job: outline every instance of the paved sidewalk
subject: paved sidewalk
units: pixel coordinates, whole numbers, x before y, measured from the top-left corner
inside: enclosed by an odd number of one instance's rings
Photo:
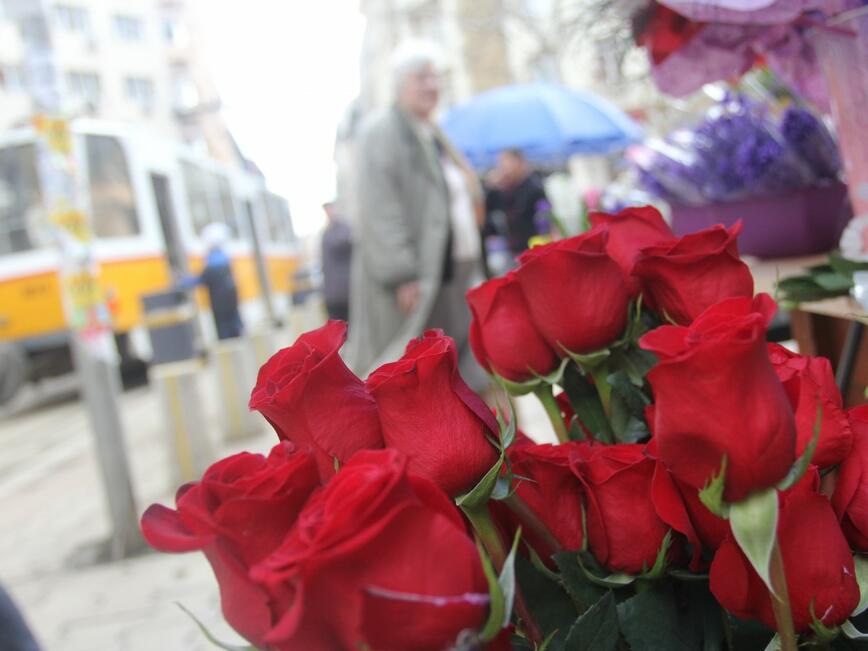
[[[213,649],[176,602],[180,602],[197,615],[219,638],[232,643],[240,641],[221,619],[216,582],[202,554],[170,555],[152,553],[117,563],[90,565],[82,562],[95,543],[107,537],[109,526],[89,428],[83,406],[70,396],[71,378],[57,382],[42,395],[23,396],[16,411],[0,415],[0,579],[21,608],[46,651],[195,651]],[[127,392],[121,402],[134,483],[140,510],[156,500],[171,505],[175,487],[170,485],[160,413],[155,393],[146,387]],[[219,433],[218,408],[213,377],[208,372],[202,374],[200,388],[206,421],[202,426],[206,432]],[[530,397],[519,400],[520,423],[527,432],[551,434],[543,412]],[[244,442],[218,446],[223,456],[243,449],[265,452],[276,442],[274,435],[264,423],[260,434]]]

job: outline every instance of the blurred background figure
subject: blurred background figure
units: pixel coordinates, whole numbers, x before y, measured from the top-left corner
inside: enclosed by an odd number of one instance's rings
[[[537,216],[549,205],[542,179],[531,167],[521,151],[517,149],[507,149],[500,153],[493,178],[494,183],[487,196],[487,213],[490,221],[495,221],[489,228],[505,230],[509,250],[514,257],[520,254],[528,248],[530,239],[541,234]],[[501,224],[496,223],[499,217]]]
[[[198,277],[189,278],[182,283],[182,287],[189,288],[199,285],[207,288],[218,339],[223,340],[241,336],[243,332],[243,324],[239,310],[237,286],[231,268],[231,260],[225,248],[232,234],[224,223],[210,223],[203,230],[201,236],[207,250],[204,269]]]
[[[40,651],[40,648],[18,608],[4,589],[0,585],[0,651]]]
[[[321,253],[323,280],[323,293],[327,314],[330,319],[349,321],[349,291],[352,248],[352,236],[350,226],[341,214],[337,203],[333,201],[324,204],[323,208],[328,220],[322,236]]]
[[[360,374],[400,356],[407,341],[429,328],[441,328],[455,339],[461,362],[462,375],[469,384],[480,388],[488,382],[469,352],[468,337],[470,314],[463,297],[467,289],[481,278],[479,230],[483,213],[481,186],[471,169],[432,120],[440,97],[440,54],[436,47],[424,42],[408,42],[397,48],[391,61],[396,100],[392,106],[371,116],[363,126],[358,147],[358,176],[356,217],[358,221],[357,249],[354,254],[351,295],[350,363]]]

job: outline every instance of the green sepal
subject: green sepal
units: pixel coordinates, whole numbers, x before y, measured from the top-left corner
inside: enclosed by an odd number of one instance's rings
[[[535,651],[547,651],[551,645],[557,635],[559,631],[555,630],[546,637],[539,645],[535,647]]]
[[[546,566],[544,561],[540,557],[538,553],[529,545],[525,545],[530,558],[531,563],[535,569],[552,581],[559,583],[562,582],[561,576]]]
[[[728,517],[728,505],[723,501],[723,497],[725,486],[726,472],[728,464],[728,458],[725,454],[722,458],[720,470],[717,475],[713,476],[699,492],[699,498],[709,511],[718,516],[724,519]]]
[[[559,384],[563,375],[565,368],[571,359],[565,357],[561,362],[556,369],[547,375],[540,375],[531,370],[535,378],[521,382],[509,380],[495,373],[492,374],[497,383],[501,385],[510,395],[517,396],[525,395],[534,391],[539,385],[544,384],[552,385]]]
[[[605,348],[585,354],[574,353],[561,346],[561,349],[575,362],[584,370],[589,372],[598,368],[610,357],[611,353],[610,348]]]
[[[249,645],[235,645],[219,641],[215,637],[199,619],[188,609],[180,603],[176,602],[177,606],[192,619],[207,640],[216,647],[228,651],[259,651],[256,647]]]
[[[505,628],[509,623],[512,615],[516,589],[515,558],[521,535],[521,527],[519,527],[515,534],[510,551],[505,561],[499,577],[498,578],[498,583],[504,597],[504,615],[501,625],[501,629]]]
[[[333,465],[335,473],[339,473],[341,465],[339,460],[338,457],[334,456],[333,459]]]
[[[868,634],[860,632],[850,620],[846,620],[840,627],[840,629],[847,638],[857,640],[863,640],[868,639]]]
[[[640,575],[641,579],[657,579],[661,577],[666,573],[667,565],[667,555],[672,543],[672,530],[670,529],[666,534],[659,549],[653,565],[650,569]]]
[[[586,578],[593,583],[602,587],[616,589],[625,587],[633,583],[637,577],[623,573],[614,573],[604,577],[598,576],[588,569],[582,559],[582,553],[576,555],[577,561]]]
[[[499,458],[495,463],[476,485],[476,486],[469,491],[457,497],[455,500],[456,505],[466,510],[473,510],[483,507],[491,498],[496,489],[501,469],[505,461],[505,456],[502,450]]]
[[[776,633],[771,639],[767,645],[764,651],[781,651],[781,641],[779,635]]]
[[[868,607],[868,559],[861,555],[855,554],[853,555],[856,579],[860,590],[860,599],[859,604],[850,616],[857,616],[864,612]]]
[[[566,639],[564,646],[565,651],[614,651],[618,645],[619,636],[618,615],[614,596],[611,591],[607,591],[602,597],[582,614],[571,627]]]
[[[829,628],[820,620],[816,616],[813,599],[809,606],[809,611],[812,618],[811,628],[815,635],[816,641],[823,645],[825,645],[837,638],[840,631],[839,627]]]
[[[491,561],[482,544],[477,540],[477,549],[488,585],[489,597],[489,616],[479,635],[483,641],[488,642],[492,640],[499,634],[503,627],[502,623],[506,614],[506,599]]]
[[[771,488],[764,491],[755,493],[741,501],[729,505],[729,522],[734,537],[739,546],[769,590],[773,597],[777,598],[772,586],[770,574],[770,561],[776,538],[779,508],[777,489]]]
[[[818,444],[822,423],[822,417],[823,413],[822,406],[818,401],[817,410],[817,414],[813,428],[813,434],[811,439],[802,455],[797,459],[785,478],[778,483],[777,488],[782,491],[787,490],[796,484],[804,475],[808,469]]]
[[[496,417],[499,428],[500,440],[500,449],[505,450],[511,446],[514,441],[517,431],[516,416],[514,406],[511,401],[507,401],[507,406],[509,413],[509,418],[508,422],[504,420],[502,410],[500,407],[496,410]]]
[[[670,569],[667,573],[667,575],[677,580],[687,582],[701,582],[709,580],[709,574],[697,574],[687,571],[679,569]]]

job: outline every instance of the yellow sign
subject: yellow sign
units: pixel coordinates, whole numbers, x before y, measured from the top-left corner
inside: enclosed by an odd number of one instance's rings
[[[64,119],[49,118],[43,115],[37,115],[33,121],[34,125],[38,132],[44,137],[49,149],[52,151],[65,155],[71,154],[72,148],[72,141],[68,121]]]
[[[76,239],[82,242],[87,242],[91,240],[92,236],[86,215],[80,211],[72,209],[60,212],[53,213],[49,218],[51,222],[68,233]]]

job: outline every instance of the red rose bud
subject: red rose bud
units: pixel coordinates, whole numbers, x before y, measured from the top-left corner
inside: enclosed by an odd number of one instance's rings
[[[731,502],[742,500],[750,493],[773,486],[785,477],[795,460],[795,423],[789,400],[768,358],[765,339],[766,328],[776,308],[773,300],[765,293],[754,298],[737,298],[724,300],[705,311],[689,327],[662,326],[644,335],[640,341],[640,347],[655,353],[659,361],[647,376],[655,398],[653,430],[659,458],[679,480],[698,489],[704,488],[719,473],[726,458],[724,501]]]
[[[469,388],[460,376],[454,341],[438,330],[429,330],[421,338],[410,341],[401,360],[383,365],[373,372],[367,380],[367,387],[378,406],[385,444],[407,454],[409,472],[434,481],[442,490],[454,497],[471,489],[496,462],[499,455],[489,438],[497,440],[498,425],[492,413],[480,397]]]
[[[488,590],[478,553],[454,504],[430,481],[408,475],[406,458],[394,449],[358,452],[322,490],[312,497],[298,519],[298,526],[288,535],[279,549],[252,571],[252,576],[267,588],[280,619],[267,638],[269,650],[333,651],[337,649],[412,649],[422,651],[441,651],[452,646],[462,631],[480,629],[488,616]]]
[[[688,325],[704,310],[725,298],[753,296],[753,277],[748,267],[739,257],[736,239],[742,228],[740,221],[728,230],[720,225],[695,233],[686,235],[675,241],[646,247],[634,266],[633,274],[641,280],[644,291],[643,297],[649,308],[667,316],[677,324]]]
[[[470,329],[470,344],[476,358],[483,367],[511,381],[521,382],[533,379],[537,375],[547,375],[556,369],[560,361],[554,350],[547,344],[530,319],[526,302],[514,274],[510,272],[506,275],[486,282],[467,292],[467,299],[473,318]]]
[[[777,533],[785,568],[786,582],[796,632],[809,632],[815,619],[828,628],[833,628],[846,620],[858,604],[860,596],[852,555],[827,498],[803,491],[796,491],[782,500]],[[710,570],[710,589],[723,607],[738,618],[759,620],[772,629],[777,628],[768,590],[732,537],[728,537],[717,551]]]
[[[339,321],[330,321],[318,329],[301,335],[295,343],[272,356],[260,370],[250,401],[250,408],[259,411],[272,425],[281,439],[290,440],[300,447],[312,450],[317,460],[321,476],[324,480],[334,474],[335,460],[342,464],[357,450],[382,447],[383,443],[375,403],[365,390],[364,383],[350,371],[340,357],[339,351],[346,338],[347,324]]]
[[[657,209],[651,206],[629,207],[615,214],[591,213],[589,219],[594,229],[605,230],[608,234],[607,253],[621,268],[633,295],[640,291],[640,282],[632,276],[633,268],[643,248],[671,241],[676,238]]]
[[[590,551],[600,563],[613,571],[637,575],[653,568],[670,528],[659,516],[653,499],[652,484],[656,463],[644,454],[642,445],[619,444],[608,446],[584,443],[577,446],[571,460],[573,470],[585,488],[587,533]],[[677,540],[672,542],[677,548],[667,551],[670,559],[679,553]]]
[[[814,429],[818,415],[818,404],[822,409],[821,427],[817,446],[812,457],[811,463],[823,468],[839,464],[848,456],[852,445],[853,435],[849,421],[843,407],[842,396],[836,384],[831,364],[827,358],[802,356],[792,352],[778,344],[770,343],[768,347],[770,360],[786,391],[795,412],[797,440],[796,453],[801,457],[814,435]]]
[[[533,322],[548,344],[561,355],[566,350],[575,353],[589,353],[604,348],[622,335],[627,319],[629,292],[619,267],[606,252],[607,234],[602,231],[592,231],[579,236],[554,242],[528,250],[520,258],[521,265],[516,275],[528,305]]]
[[[203,551],[211,564],[220,587],[222,610],[227,622],[241,635],[256,646],[263,646],[265,637],[273,623],[267,595],[263,588],[249,579],[248,571],[278,547],[294,524],[304,504],[319,482],[316,464],[309,452],[294,450],[292,443],[284,442],[274,447],[267,458],[257,454],[241,453],[217,462],[206,471],[201,481],[186,485],[179,490],[176,499],[177,511],[158,504],[150,506],[141,518],[142,531],[150,546],[164,552]]]
[[[518,477],[515,482],[517,496],[553,536],[557,544],[555,548],[519,515],[502,507],[496,511],[509,525],[510,538],[518,526],[522,525],[522,537],[537,553],[542,559],[547,560],[558,550],[577,551],[582,548],[584,539],[582,524],[582,485],[571,469],[570,457],[578,443],[568,443],[560,445],[539,445],[532,442],[518,446],[511,446],[508,451],[512,471]]]
[[[853,445],[850,454],[841,464],[832,500],[835,511],[840,521],[842,530],[853,549],[863,552],[868,552],[868,404],[847,411],[853,433]]]

